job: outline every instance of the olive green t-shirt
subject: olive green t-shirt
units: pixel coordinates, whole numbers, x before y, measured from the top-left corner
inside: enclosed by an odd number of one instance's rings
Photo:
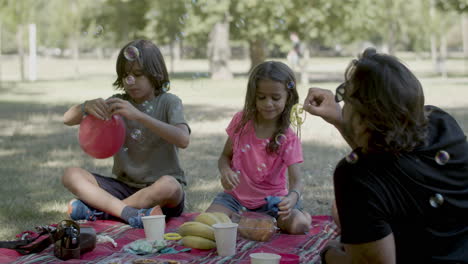
[[[185,185],[186,183],[184,172],[181,167],[178,155],[178,148],[174,145],[166,141],[137,121],[124,118],[126,126],[126,136],[124,145],[114,157],[113,174],[121,181],[133,187],[142,188],[150,185],[164,175],[170,175],[176,178],[180,182]],[[141,111],[160,121],[173,125],[184,124],[190,129],[184,117],[182,101],[176,95],[169,93],[162,93],[154,98],[141,104],[137,104],[129,99],[127,95],[118,94],[111,96],[129,101],[134,106]]]

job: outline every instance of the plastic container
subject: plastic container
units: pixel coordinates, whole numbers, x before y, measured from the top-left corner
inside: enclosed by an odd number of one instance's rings
[[[280,253],[276,253],[281,256],[281,258],[279,264],[299,264],[300,262],[300,257],[298,255],[292,254]]]
[[[239,218],[238,227],[238,231],[241,236],[246,239],[265,242],[270,240],[277,229],[276,223],[276,219],[268,215],[260,213],[254,212],[242,212]]]

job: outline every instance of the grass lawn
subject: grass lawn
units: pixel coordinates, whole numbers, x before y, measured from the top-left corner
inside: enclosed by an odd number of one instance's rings
[[[67,127],[62,124],[63,113],[72,105],[88,99],[100,97],[105,98],[113,94],[114,60],[82,60],[79,64],[79,78],[73,79],[74,70],[69,60],[39,58],[39,82],[18,82],[19,75],[16,58],[4,57],[1,62],[0,105],[0,201],[0,240],[13,239],[15,234],[25,230],[32,230],[35,226],[58,222],[66,217],[66,203],[74,197],[61,186],[60,177],[66,167],[77,166],[106,175],[111,173],[112,159],[97,160],[89,157],[79,147],[77,139],[78,127]],[[226,138],[225,129],[233,114],[242,108],[247,80],[246,73],[249,61],[233,61],[231,65],[237,77],[230,81],[212,81],[206,77],[208,66],[207,61],[177,61],[173,67],[178,70],[172,76],[172,91],[183,100],[187,119],[192,129],[190,147],[180,152],[182,163],[189,181],[187,189],[187,212],[198,212],[206,209],[217,192],[222,190],[216,163]],[[308,116],[302,130],[302,137],[305,163],[301,166],[305,185],[304,202],[305,209],[312,214],[328,214],[333,197],[332,180],[333,169],[340,158],[350,151],[338,132],[319,118]],[[407,63],[421,78],[425,91],[427,103],[437,105],[452,113],[466,132],[468,128],[468,77],[444,79],[428,74],[430,61],[414,60]],[[334,89],[343,76],[343,72],[350,58],[313,58],[309,65],[313,82],[309,85]],[[463,61],[454,61],[450,69],[457,73],[463,66]],[[306,96],[308,85],[300,84],[299,90],[301,101]]]

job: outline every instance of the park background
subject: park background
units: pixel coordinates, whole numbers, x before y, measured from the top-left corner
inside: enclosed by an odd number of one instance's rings
[[[160,46],[170,72],[171,90],[183,100],[187,119],[192,129],[191,141],[188,148],[180,151],[181,161],[189,182],[187,189],[187,212],[199,212],[206,209],[217,192],[221,191],[217,161],[226,138],[225,129],[233,114],[242,109],[249,69],[259,62],[272,59],[286,62],[297,73],[300,101],[304,100],[308,88],[312,86],[334,89],[344,79],[343,74],[349,62],[367,47],[372,46],[383,52],[396,55],[414,72],[423,84],[427,104],[438,105],[453,115],[466,133],[468,127],[468,0],[262,0],[0,0],[0,240],[13,239],[15,234],[25,230],[33,230],[35,226],[54,223],[66,218],[66,204],[73,196],[62,187],[60,177],[66,167],[77,166],[106,175],[111,175],[112,159],[97,160],[88,156],[80,149],[77,138],[78,128],[63,125],[63,113],[71,106],[93,98],[107,98],[115,92],[111,84],[115,79],[115,60],[120,47],[136,38],[150,39]],[[328,214],[333,197],[332,175],[336,163],[351,150],[336,130],[319,118],[308,116],[301,130],[304,154],[302,169],[304,188],[303,196],[305,209],[312,214]]]

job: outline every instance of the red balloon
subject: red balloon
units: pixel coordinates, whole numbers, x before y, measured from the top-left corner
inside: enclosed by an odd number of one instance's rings
[[[111,119],[106,121],[97,118],[91,115],[86,115],[81,122],[79,130],[79,143],[84,152],[93,157],[98,159],[102,159],[110,157],[117,153],[122,146],[125,140],[126,129],[125,128],[125,124],[121,116],[113,115]]]

